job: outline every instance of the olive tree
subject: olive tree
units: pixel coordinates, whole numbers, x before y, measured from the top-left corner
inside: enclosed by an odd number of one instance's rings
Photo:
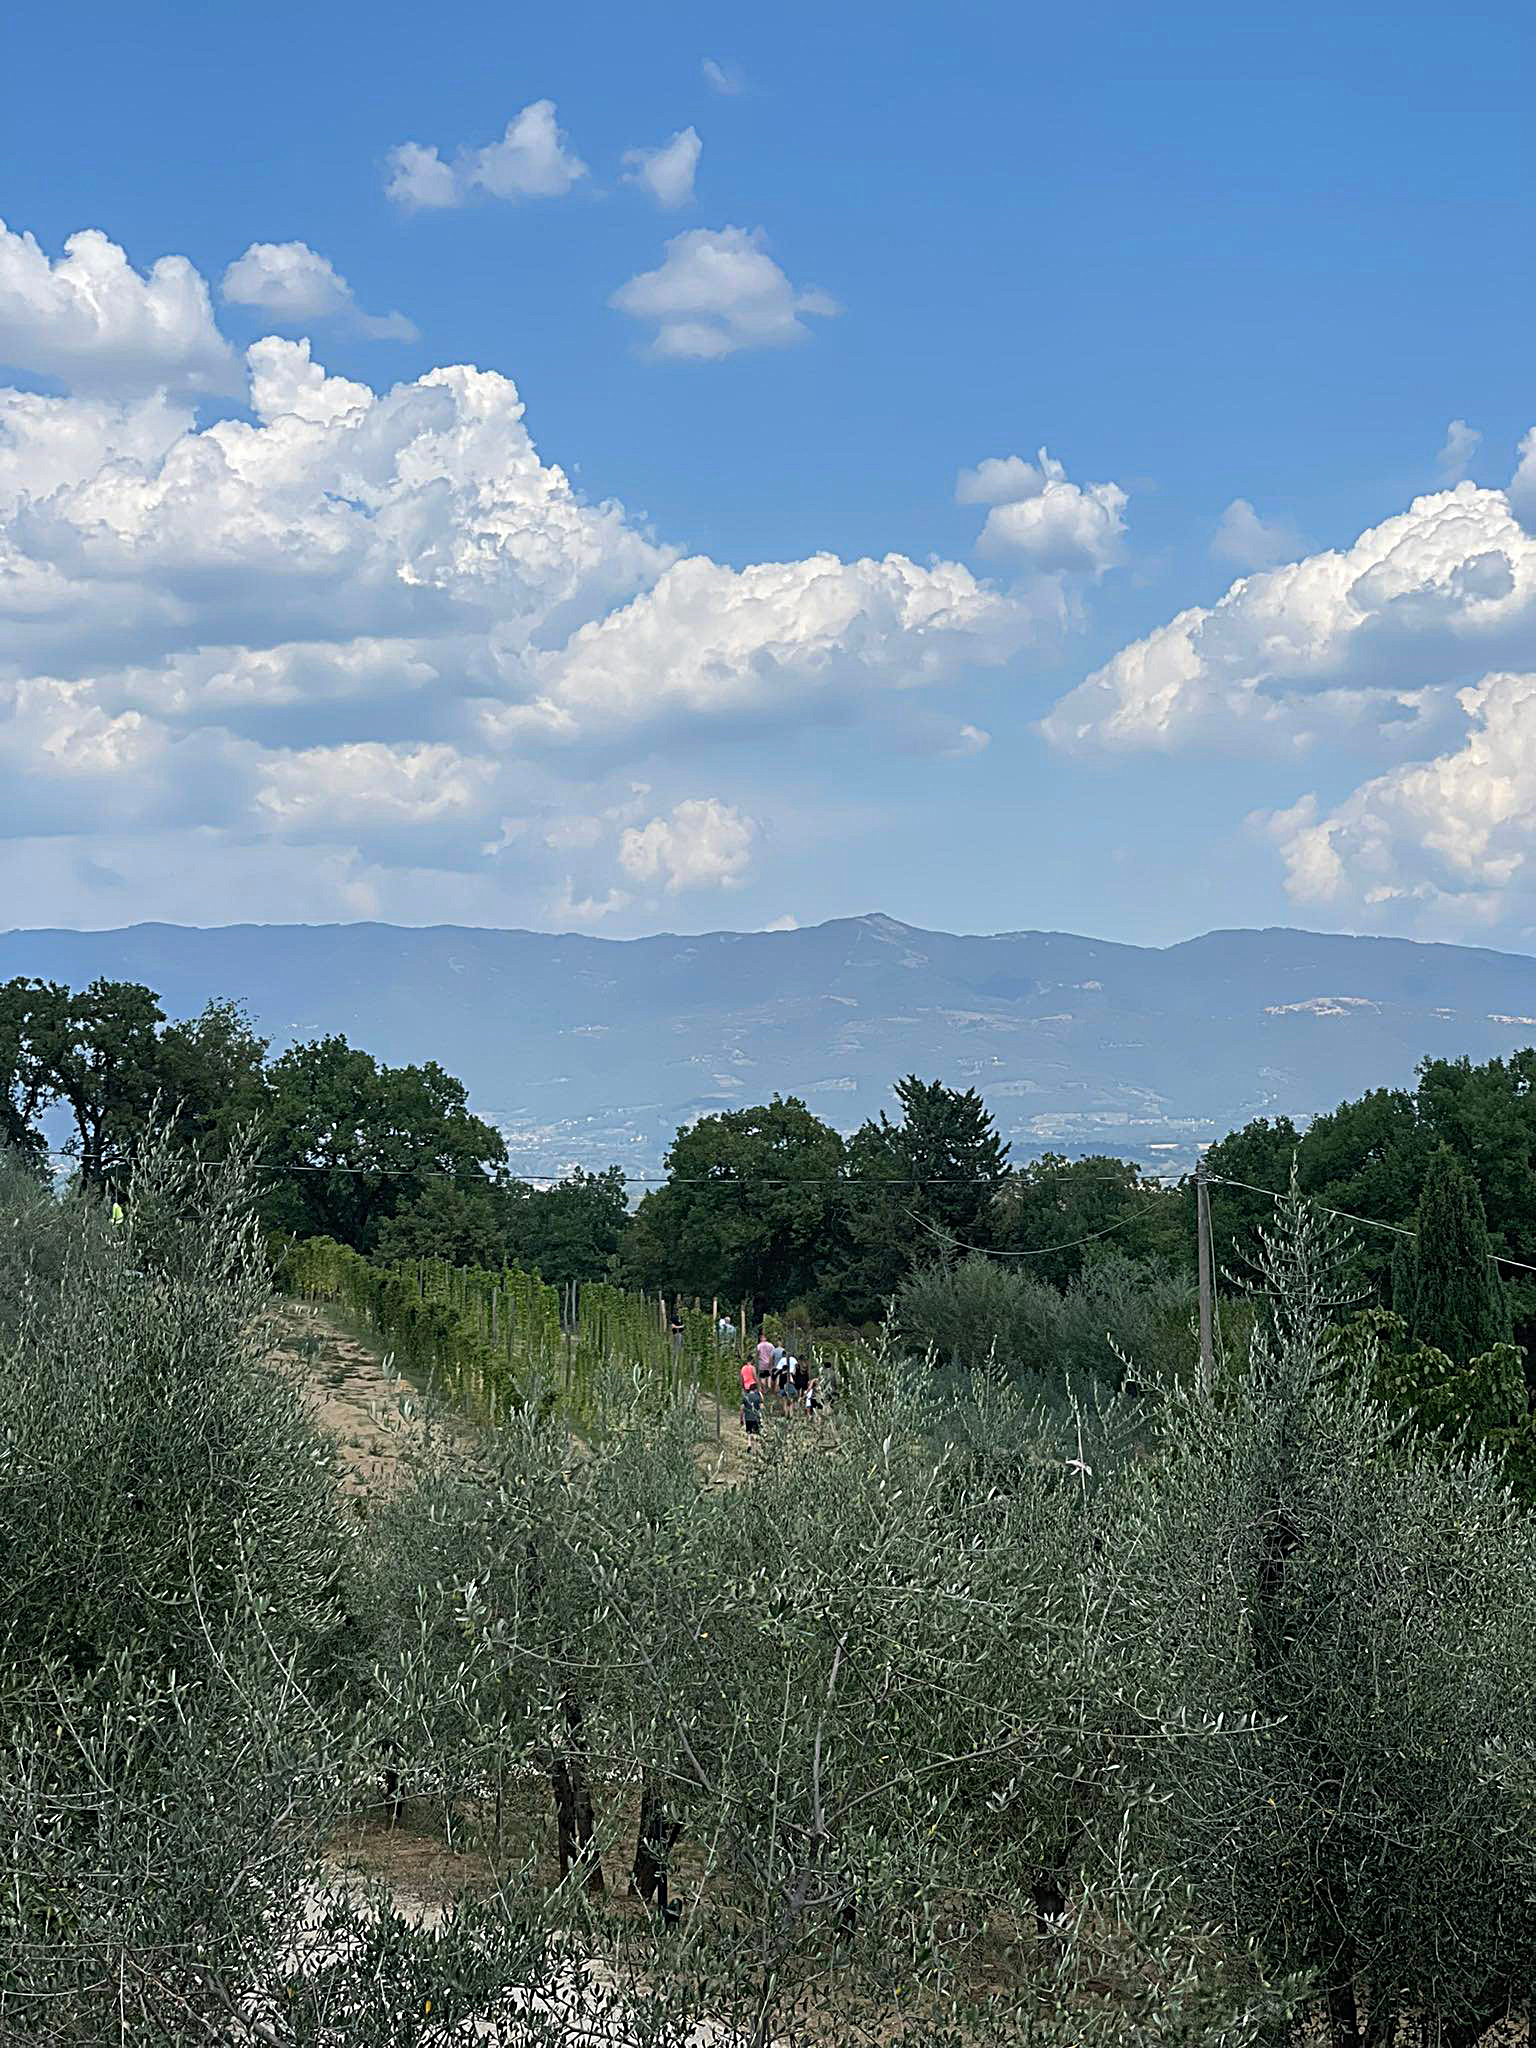
[[[1220,1403],[1173,1393],[1156,1457],[1123,1471],[1100,1573],[1117,1611],[1107,1673],[1142,1725],[1123,1758],[1144,1796],[1132,1805],[1141,1855],[1182,1872],[1204,1908],[1276,1968],[1312,1971],[1335,2048],[1391,2042],[1399,2025],[1424,2025],[1443,2043],[1473,2043],[1536,1983],[1536,1783],[1530,1733],[1536,1714],[1536,1531],[1487,1461],[1453,1463],[1402,1444],[1392,1419],[1338,1373],[1332,1321],[1346,1246],[1293,1195],[1265,1243],[1261,1272],[1272,1312],[1255,1338],[1249,1371]],[[1227,1739],[1190,1741],[1188,1728],[1220,1721]]]
[[[295,1390],[261,1363],[267,1282],[239,1166],[198,1177],[157,1137],[137,1155],[119,1222],[88,1196],[64,1201],[12,1181],[5,1190],[0,1271],[0,1554],[7,1562],[7,1598],[0,1616],[0,1699],[7,1748],[0,1774],[0,1946],[7,1958],[0,2023],[29,2038],[102,2039],[108,2012],[217,2011],[225,1980],[208,1958],[234,1959],[303,1863],[297,1819],[337,1774],[315,1768],[333,1713],[333,1650],[344,1629],[349,1554],[327,1455],[310,1432]]]

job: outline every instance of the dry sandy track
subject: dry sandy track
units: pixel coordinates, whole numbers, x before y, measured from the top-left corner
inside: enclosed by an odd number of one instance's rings
[[[334,1440],[340,1458],[342,1490],[359,1501],[391,1485],[404,1448],[425,1436],[425,1420],[411,1385],[394,1371],[391,1361],[347,1330],[330,1309],[314,1304],[278,1298],[269,1306],[269,1361],[299,1380],[317,1426]]]

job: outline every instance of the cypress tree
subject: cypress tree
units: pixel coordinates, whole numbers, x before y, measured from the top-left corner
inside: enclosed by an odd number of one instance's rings
[[[1510,1337],[1510,1316],[1504,1286],[1492,1261],[1483,1202],[1476,1182],[1448,1147],[1441,1146],[1430,1159],[1416,1215],[1416,1241],[1405,1240],[1393,1267],[1393,1308],[1403,1317],[1415,1342],[1437,1348],[1460,1367]]]

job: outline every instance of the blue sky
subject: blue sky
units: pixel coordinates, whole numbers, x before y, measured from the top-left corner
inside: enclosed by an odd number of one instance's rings
[[[11,27],[0,192],[0,619],[0,776],[18,795],[0,832],[0,883],[14,923],[377,917],[634,931],[802,921],[878,907],[914,922],[979,930],[1047,925],[1161,943],[1213,925],[1287,922],[1530,945],[1536,912],[1536,458],[1531,454],[1529,9],[1109,8],[498,9],[448,2],[427,14],[394,6],[31,10]],[[496,373],[505,383],[442,383],[452,364]]]

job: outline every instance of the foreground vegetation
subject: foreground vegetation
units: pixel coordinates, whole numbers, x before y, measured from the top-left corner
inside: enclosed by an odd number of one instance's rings
[[[486,1430],[425,1430],[399,1487],[358,1520],[298,1395],[262,1358],[268,1274],[240,1165],[199,1173],[162,1137],[132,1165],[121,1227],[89,1192],[58,1199],[19,1166],[0,1190],[0,1511],[10,1596],[0,1626],[0,2036],[75,2047],[112,2040],[433,2043],[511,1999],[507,2040],[567,2042],[574,2000],[608,2005],[618,2040],[680,2044],[705,2021],[736,2042],[1109,2043],[1476,2042],[1536,1985],[1536,1531],[1487,1446],[1395,1415],[1371,1397],[1383,1354],[1340,1307],[1348,1255],[1297,1201],[1283,1205],[1263,1255],[1262,1315],[1207,1396],[1184,1377],[1027,1391],[994,1361],[938,1376],[899,1349],[873,1350],[824,1425],[784,1423],[725,1485],[703,1407],[614,1369],[578,1427],[561,1405],[523,1401]],[[473,1892],[435,1929],[338,1881],[333,1845],[348,1818],[426,1800],[480,1865]]]

